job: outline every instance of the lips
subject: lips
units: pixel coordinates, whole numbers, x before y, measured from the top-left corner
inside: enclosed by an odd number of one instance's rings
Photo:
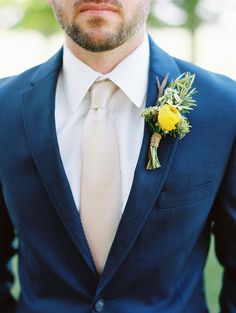
[[[99,12],[97,13],[104,11],[108,11],[115,12],[119,11],[114,6],[106,4],[85,4],[81,6],[79,11],[82,12],[90,11],[93,12]]]

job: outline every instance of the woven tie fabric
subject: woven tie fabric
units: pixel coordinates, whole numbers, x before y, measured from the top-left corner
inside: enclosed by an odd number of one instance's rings
[[[114,127],[110,117],[108,107],[109,101],[117,88],[110,80],[95,82],[91,89],[91,106],[86,117],[83,131],[82,148],[81,188],[81,199],[80,216],[86,238],[98,273],[102,273],[118,226],[121,214],[121,177],[118,145]]]

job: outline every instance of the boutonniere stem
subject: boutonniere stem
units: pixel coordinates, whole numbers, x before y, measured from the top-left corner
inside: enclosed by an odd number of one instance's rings
[[[184,114],[190,112],[196,104],[196,101],[192,97],[196,93],[196,89],[192,87],[195,77],[196,76],[189,73],[184,73],[171,82],[167,88],[168,75],[167,74],[161,83],[157,77],[158,98],[157,96],[156,106],[149,107],[144,110],[141,115],[149,125],[150,129],[153,133],[151,137],[148,156],[149,158],[146,169],[149,170],[159,168],[161,165],[159,161],[157,152],[162,138],[168,135],[182,139],[190,130],[191,126]]]
[[[151,135],[151,139],[149,151],[149,160],[147,165],[147,169],[149,170],[154,168],[158,168],[161,166],[158,158],[157,151],[158,148],[161,140],[161,135],[157,133],[154,132],[152,136]]]

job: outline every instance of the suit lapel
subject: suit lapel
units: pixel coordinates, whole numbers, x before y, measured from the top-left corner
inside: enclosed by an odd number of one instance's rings
[[[72,238],[91,270],[95,273],[96,272],[84,235],[81,222],[64,169],[60,156],[56,133],[54,113],[55,105],[55,95],[58,75],[61,68],[61,52],[43,66],[37,73],[33,79],[31,87],[23,92],[22,111],[24,124],[28,140],[33,158],[40,176],[47,190],[52,202],[60,217],[62,222]]]
[[[168,173],[178,141],[177,139],[170,137],[163,138],[157,153],[162,166],[156,170],[147,171],[146,169],[149,144],[150,142],[151,133],[146,123],[145,127],[143,140],[141,150],[135,172],[133,183],[125,209],[109,254],[108,259],[97,290],[98,295],[112,278],[119,268],[129,253],[147,218],[159,194]],[[173,59],[155,45],[150,38],[150,59],[149,82],[146,107],[155,105],[157,97],[157,88],[156,77],[162,80],[168,72],[171,80],[181,74]]]

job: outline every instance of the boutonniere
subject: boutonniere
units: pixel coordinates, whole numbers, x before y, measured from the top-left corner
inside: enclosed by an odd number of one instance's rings
[[[189,113],[197,103],[192,97],[196,93],[196,89],[192,87],[195,77],[196,76],[189,73],[184,73],[175,79],[176,80],[171,81],[168,87],[166,87],[168,78],[168,74],[161,83],[157,77],[158,98],[155,106],[149,107],[144,110],[141,115],[148,124],[153,134],[152,134],[150,142],[148,163],[146,169],[149,170],[159,168],[161,165],[158,159],[157,152],[161,139],[168,135],[182,139],[190,130],[191,126],[184,114]]]

